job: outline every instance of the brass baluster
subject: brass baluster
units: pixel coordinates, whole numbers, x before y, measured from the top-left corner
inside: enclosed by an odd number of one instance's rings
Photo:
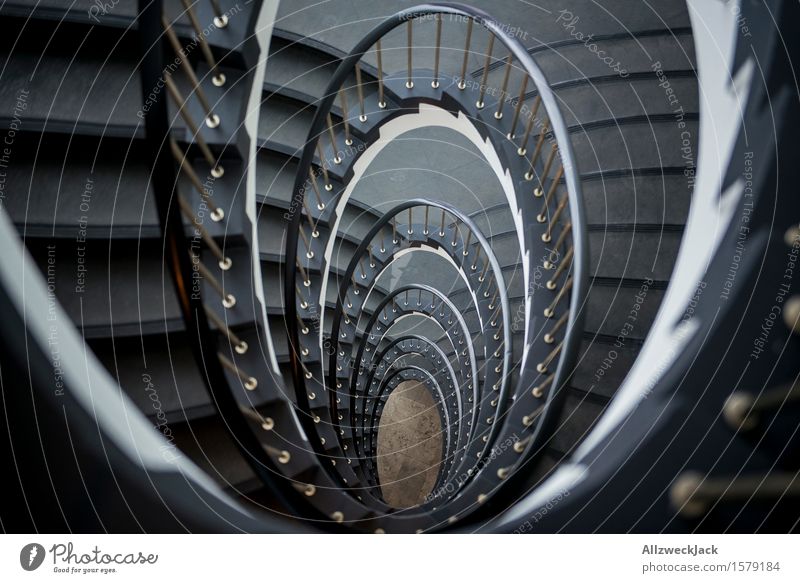
[[[512,63],[513,53],[510,53],[506,58],[506,66],[500,93],[500,98],[498,102],[498,108],[494,115],[497,120],[502,119],[503,115],[502,111],[506,100],[507,90]]]
[[[436,18],[435,52],[434,55],[434,71],[433,80],[431,84],[432,88],[436,89],[440,86],[439,79],[440,52],[442,25],[442,15],[437,13]]]
[[[481,109],[485,106],[484,99],[485,93],[487,86],[488,75],[494,41],[494,34],[490,34],[483,70],[483,72],[479,89],[479,96],[475,106],[479,109]]]
[[[461,71],[460,80],[458,83],[458,88],[463,91],[466,87],[466,72],[468,63],[469,51],[474,20],[470,18],[467,23],[467,28],[465,44],[464,53]]]

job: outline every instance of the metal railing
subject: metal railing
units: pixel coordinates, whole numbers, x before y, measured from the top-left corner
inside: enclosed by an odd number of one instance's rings
[[[209,131],[218,131],[226,121],[215,111],[203,85],[209,80],[214,87],[225,85],[225,76],[209,45],[196,12],[196,2],[183,1],[184,13],[170,17],[164,10],[162,0],[139,0],[139,33],[143,57],[141,69],[143,95],[147,107],[143,116],[151,166],[150,187],[155,201],[164,244],[164,263],[173,282],[191,349],[212,402],[223,419],[236,445],[255,473],[278,500],[288,508],[303,508],[298,503],[302,494],[282,486],[273,478],[288,461],[289,452],[263,444],[250,427],[254,420],[263,427],[270,423],[253,409],[243,409],[235,396],[234,378],[246,392],[255,391],[261,381],[237,364],[236,357],[246,355],[250,347],[229,325],[225,314],[237,305],[237,297],[227,286],[226,275],[236,269],[250,269],[249,261],[237,265],[204,224],[206,213],[215,224],[225,222],[226,214],[206,188],[203,173],[215,181],[225,177],[225,162],[204,137],[202,128],[190,111],[192,101],[204,112],[204,124]],[[196,36],[192,42],[198,43],[210,70],[209,75],[200,79],[186,55],[186,50],[175,30],[175,19],[188,17]],[[228,18],[216,1],[211,1],[217,28],[227,27]],[[191,89],[188,97],[182,94],[174,76],[180,70]],[[187,132],[188,142],[182,146],[180,129]],[[168,67],[164,57],[169,51],[175,56]],[[184,179],[193,192],[182,191]],[[170,116],[170,103],[176,115]],[[166,93],[156,89],[166,87]]]

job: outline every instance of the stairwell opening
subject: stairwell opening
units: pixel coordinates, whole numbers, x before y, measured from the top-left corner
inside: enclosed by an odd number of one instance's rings
[[[443,438],[442,433],[443,429],[433,396],[423,383],[415,381],[407,381],[400,384],[390,396],[381,417],[378,433],[378,471],[383,499],[390,505],[399,508],[405,508],[423,503],[435,485],[442,459]]]

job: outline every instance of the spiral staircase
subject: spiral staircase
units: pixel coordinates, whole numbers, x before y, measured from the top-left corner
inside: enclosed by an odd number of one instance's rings
[[[511,0],[483,5],[396,3],[342,3],[176,0],[105,3],[14,0],[3,4],[2,128],[2,310],[3,460],[13,479],[0,514],[4,531],[108,531],[389,532],[793,531],[800,520],[797,359],[800,301],[794,280],[800,236],[796,183],[798,150],[790,138],[800,116],[789,56],[798,54],[795,4],[779,1],[775,26],[762,6],[676,0],[632,9],[624,2],[529,5]],[[383,414],[409,385],[426,393],[409,421],[394,428]],[[421,488],[415,503],[396,505],[389,490]],[[423,417],[436,428],[417,444],[415,433]],[[435,464],[414,459],[421,447]],[[742,21],[760,33],[747,37]]]

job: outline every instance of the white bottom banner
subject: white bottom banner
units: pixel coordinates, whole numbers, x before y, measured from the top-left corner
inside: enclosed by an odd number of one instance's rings
[[[0,538],[0,581],[77,580],[141,581],[194,576],[204,582],[216,580],[227,583],[237,578],[264,581],[319,581],[327,583],[370,579],[407,582],[412,576],[420,581],[492,581],[512,580],[573,581],[585,576],[592,581],[702,580],[707,581],[800,581],[797,537],[784,535],[541,535],[520,536],[484,535],[410,535],[400,536],[356,535],[5,535]]]

